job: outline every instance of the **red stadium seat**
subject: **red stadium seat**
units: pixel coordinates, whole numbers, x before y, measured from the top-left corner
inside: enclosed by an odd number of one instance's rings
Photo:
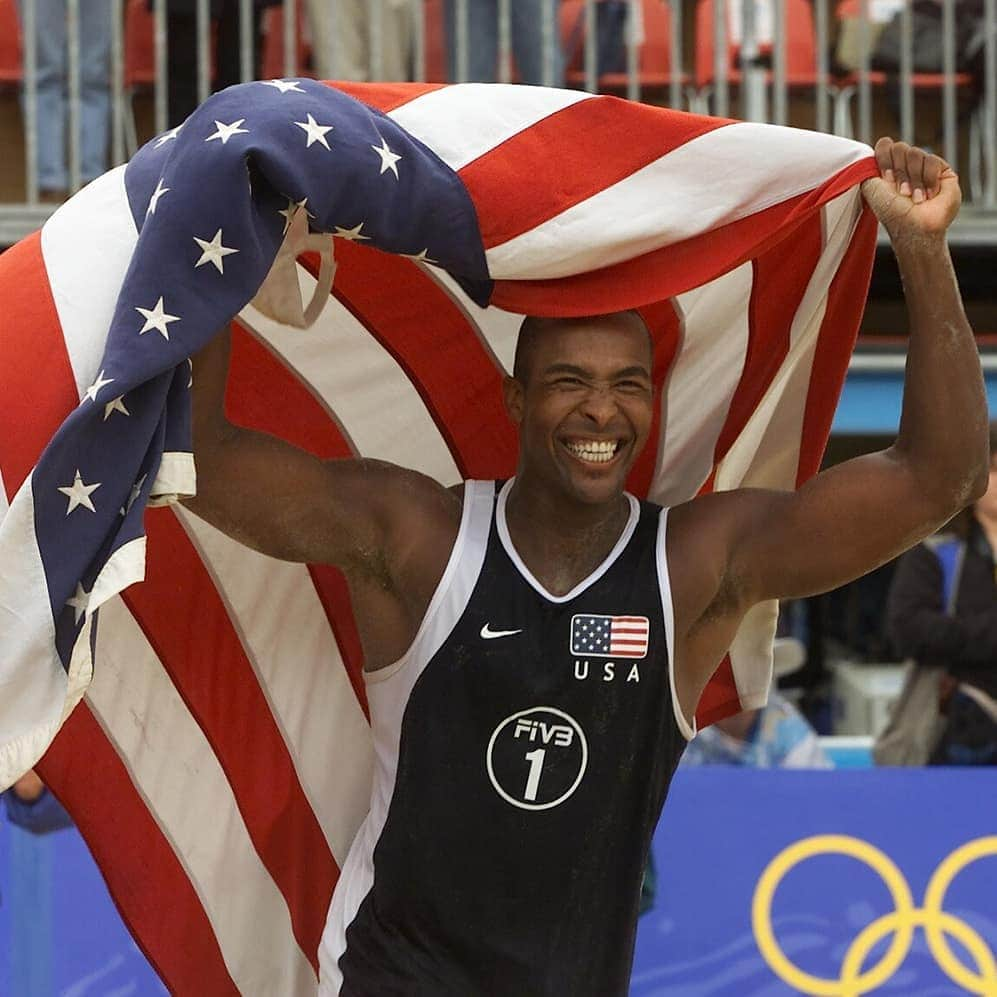
[[[21,32],[15,0],[0,0],[0,85],[9,86],[20,85],[22,78],[21,47]]]
[[[786,80],[789,87],[814,87],[817,81],[816,64],[816,38],[812,3],[808,0],[785,0],[786,62]],[[695,27],[695,81],[697,88],[710,87],[715,81],[714,50],[714,23],[713,0],[698,0]],[[739,46],[729,41],[726,62],[727,70],[726,78],[729,84],[740,84],[742,75],[738,64],[740,51]],[[759,44],[760,54],[771,56],[772,44]],[[767,79],[771,83],[772,73],[768,72]],[[728,11],[731,0],[727,0]]]
[[[284,14],[282,5],[267,8],[263,14],[261,73],[263,79],[273,79],[285,77],[284,48]],[[291,76],[314,76],[309,68],[311,56],[311,51],[305,36],[305,10],[303,0],[296,0],[296,26],[295,69]]]
[[[671,84],[671,7],[660,0],[642,0],[643,40],[638,53],[638,79],[642,89],[660,89]],[[584,60],[585,56],[585,0],[563,0],[560,11],[562,43],[565,47],[566,69],[566,80],[569,85],[585,86]],[[626,89],[629,75],[623,73],[603,73],[598,80],[598,90],[619,91]],[[683,84],[688,80],[684,72],[681,77]]]

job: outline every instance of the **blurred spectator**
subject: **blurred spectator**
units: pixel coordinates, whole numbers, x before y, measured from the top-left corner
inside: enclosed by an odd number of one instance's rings
[[[167,0],[167,66],[168,88],[168,124],[171,128],[180,125],[199,104],[197,81],[197,29],[196,0]],[[214,22],[210,37],[214,42],[213,60],[214,78],[211,84],[212,91],[218,91],[242,81],[241,60],[240,0],[210,0],[210,15]],[[261,58],[261,13],[263,8],[277,5],[282,0],[251,0],[250,7],[252,22],[250,34],[253,49],[251,63],[251,78],[259,78]]]
[[[898,563],[889,597],[887,611],[889,632],[899,654],[913,659],[919,667],[938,671],[938,707],[946,718],[939,743],[929,757],[929,765],[997,765],[997,582],[995,578],[995,554],[997,550],[997,422],[991,425],[991,459],[990,484],[987,493],[955,523],[955,533],[920,545],[904,555]],[[951,598],[951,612],[945,609]]]
[[[528,84],[562,86],[564,81],[564,55],[561,47],[557,0],[511,0],[511,46],[520,82]],[[488,82],[498,79],[498,0],[467,0],[468,43],[467,64],[469,82]],[[450,80],[458,80],[456,16],[459,0],[446,0],[446,15]],[[552,28],[551,79],[545,79],[545,63],[543,17],[549,17]]]
[[[773,688],[770,692],[766,706],[760,709],[743,711],[735,716],[716,723],[699,732],[686,748],[680,764],[687,765],[723,764],[759,768],[833,768],[832,763],[821,747],[816,733],[796,707]],[[783,677],[801,668],[805,658],[804,644],[794,638],[778,638],[775,643],[774,664],[774,680]]]
[[[308,0],[308,18],[311,31],[314,67],[319,79],[403,81],[412,79],[413,18],[415,14],[411,0],[339,0],[333,5],[327,0]],[[378,66],[374,33],[380,30],[380,66]]]
[[[10,789],[2,794],[8,817],[11,823],[35,834],[40,834],[73,826],[73,822],[62,806],[48,790],[34,771],[30,771],[14,783]]]
[[[70,182],[67,166],[67,135],[69,75],[65,0],[35,0],[37,108],[37,180],[41,200],[60,203],[67,195]],[[110,111],[110,67],[111,6],[108,0],[80,0],[78,25],[80,78],[80,103],[79,126],[81,158],[81,181],[86,184],[107,170]],[[19,12],[23,25],[25,0],[19,0]]]

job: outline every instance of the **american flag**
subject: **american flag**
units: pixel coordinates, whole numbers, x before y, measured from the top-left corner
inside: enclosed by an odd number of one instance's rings
[[[499,389],[522,314],[572,315],[639,307],[655,339],[655,380],[662,390],[651,442],[632,473],[631,489],[667,506],[706,491],[748,485],[793,488],[817,471],[861,314],[876,232],[855,185],[876,171],[867,146],[829,136],[683,114],[578,92],[495,85],[331,85],[288,80],[246,84],[214,96],[182,126],[149,142],[130,163],[89,185],[0,261],[0,785],[34,764],[76,818],[132,931],[170,989],[178,994],[314,993],[319,938],[340,865],[367,807],[371,752],[357,636],[342,575],[327,566],[278,563],[235,543],[172,502],[195,488],[189,433],[189,356],[236,314],[228,409],[234,420],[278,434],[324,457],[370,456],[416,467],[445,483],[513,473],[517,441],[502,412]],[[753,609],[699,706],[700,724],[765,699],[775,607]],[[280,245],[306,226],[335,235],[335,285],[327,295],[319,255],[278,255]],[[323,309],[307,332],[292,326],[317,288]],[[277,294],[253,299],[272,264]]]
[[[643,658],[647,654],[649,638],[649,619],[642,616],[616,616],[575,614],[571,621],[570,650],[574,655],[598,657]]]

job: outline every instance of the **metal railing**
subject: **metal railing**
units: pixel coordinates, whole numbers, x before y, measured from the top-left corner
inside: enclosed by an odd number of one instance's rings
[[[75,192],[94,170],[92,108],[101,77],[110,119],[101,168],[123,162],[140,142],[177,124],[177,94],[183,84],[198,101],[207,98],[226,55],[242,81],[272,72],[346,77],[516,81],[615,92],[626,97],[699,112],[814,128],[871,141],[880,130],[935,148],[963,171],[975,237],[997,243],[997,0],[937,0],[936,65],[925,65],[924,29],[910,0],[305,0],[260,12],[253,0],[196,0],[191,28],[197,44],[183,57],[169,48],[182,26],[163,0],[54,0],[0,0],[0,8],[17,3],[21,38],[19,65],[0,68],[0,80],[11,81],[7,100],[19,92],[24,125],[21,136],[25,168],[24,188],[0,194],[0,244],[34,228],[63,192]],[[56,149],[42,127],[43,107],[65,106],[64,148]],[[883,32],[891,33],[899,50],[893,68],[882,63]],[[56,29],[51,17],[64,16],[65,47],[41,43]],[[344,38],[355,38],[357,51],[348,51]],[[52,87],[60,87],[60,100],[51,104]],[[844,59],[843,44],[850,39],[851,53]],[[221,50],[224,39],[239,52]]]

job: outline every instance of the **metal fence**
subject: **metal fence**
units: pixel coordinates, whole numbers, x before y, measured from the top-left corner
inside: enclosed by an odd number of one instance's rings
[[[607,92],[685,110],[807,127],[872,141],[880,131],[934,148],[962,170],[971,208],[986,222],[989,241],[997,241],[997,0],[939,0],[926,22],[925,5],[902,0],[301,0],[263,9],[259,0],[194,0],[193,13],[168,0],[0,0],[0,83],[21,107],[24,183],[0,204],[0,242],[31,229],[58,198],[81,187],[97,140],[104,167],[123,162],[140,142],[177,124],[174,98],[182,85],[198,101],[221,82],[303,74],[347,78],[525,82]],[[66,119],[57,150],[44,130],[52,87],[60,89]],[[51,191],[39,180],[44,160],[64,159],[64,182]],[[95,89],[102,92],[108,123],[105,143],[92,115]],[[50,44],[64,26],[65,46]]]

